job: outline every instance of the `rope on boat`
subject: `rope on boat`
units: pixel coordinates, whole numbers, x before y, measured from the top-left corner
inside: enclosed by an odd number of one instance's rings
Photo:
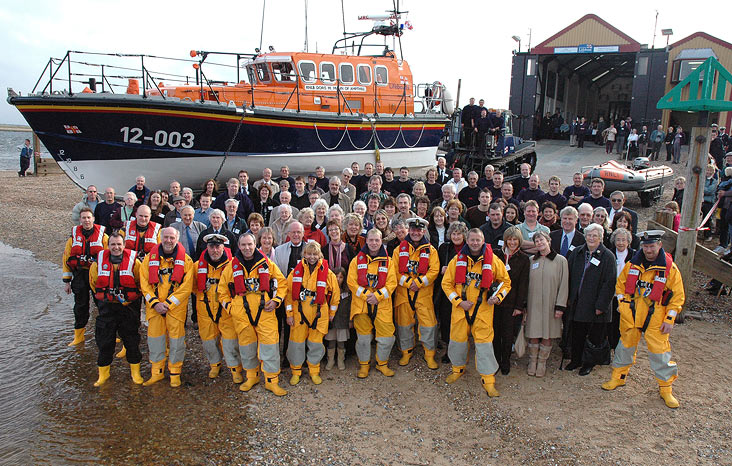
[[[224,156],[219,167],[213,179],[217,180],[224,165],[232,148],[235,141],[238,136],[241,127],[244,121],[246,115],[246,111],[244,111],[231,140],[226,151],[224,152]]]
[[[345,137],[348,131],[348,128],[347,123],[345,129],[340,139],[336,145],[331,148],[325,145],[321,138],[319,134],[318,126],[314,123],[313,125],[316,131],[316,135],[318,139],[321,144],[326,150],[331,151],[335,150],[341,143]],[[350,135],[349,138],[350,140]]]
[[[376,139],[381,146],[381,147],[385,149],[389,149],[393,148],[398,140],[399,136],[399,132],[402,132],[401,131],[401,123],[400,126],[399,131],[396,136],[396,137],[394,141],[391,145],[387,145],[383,143],[379,137],[375,126],[373,126],[373,134],[375,135]]]
[[[404,136],[404,134],[400,124],[400,132],[405,145],[410,148],[414,148],[421,140],[425,126],[423,123],[422,128],[420,134],[416,142],[412,145],[408,144]]]
[[[354,149],[359,150],[363,150],[370,145],[373,139],[374,135],[373,134],[373,130],[371,136],[367,143],[362,147],[357,147],[354,142],[353,142],[349,132],[346,130],[347,131],[349,140]]]

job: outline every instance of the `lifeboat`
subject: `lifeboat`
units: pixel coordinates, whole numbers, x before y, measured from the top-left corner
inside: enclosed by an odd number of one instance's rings
[[[614,160],[611,160],[595,166],[582,168],[583,175],[586,185],[594,178],[601,178],[605,183],[604,193],[608,194],[616,190],[638,192],[643,206],[649,206],[652,201],[659,198],[663,191],[663,184],[673,177],[673,168],[664,165],[646,168],[634,168],[646,165],[640,161],[632,167],[626,166]]]

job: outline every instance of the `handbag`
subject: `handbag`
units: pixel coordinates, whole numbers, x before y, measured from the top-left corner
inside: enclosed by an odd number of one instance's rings
[[[592,343],[589,338],[589,331],[587,338],[586,336],[582,357],[582,365],[609,365],[611,361],[610,356],[610,344],[606,336],[599,345]],[[590,332],[592,327],[596,322],[591,323]]]
[[[526,340],[524,334],[524,323],[522,323],[515,342],[514,347],[515,352],[517,357],[522,358],[526,351]]]

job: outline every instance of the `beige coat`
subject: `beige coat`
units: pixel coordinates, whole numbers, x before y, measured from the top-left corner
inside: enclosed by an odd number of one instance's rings
[[[562,318],[555,318],[555,308],[559,306],[563,311],[566,306],[568,294],[568,267],[566,259],[552,251],[548,256],[532,256],[530,262],[528,294],[527,316],[525,328],[525,334],[527,338],[560,338],[562,334]]]

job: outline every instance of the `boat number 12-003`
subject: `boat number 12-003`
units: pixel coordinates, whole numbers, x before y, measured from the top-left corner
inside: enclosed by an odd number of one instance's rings
[[[195,135],[192,133],[186,133],[182,134],[175,131],[169,132],[161,130],[156,131],[154,136],[144,136],[142,129],[134,127],[122,127],[120,131],[123,137],[123,142],[130,143],[141,144],[146,141],[151,141],[158,146],[179,147],[188,149],[193,147]]]

